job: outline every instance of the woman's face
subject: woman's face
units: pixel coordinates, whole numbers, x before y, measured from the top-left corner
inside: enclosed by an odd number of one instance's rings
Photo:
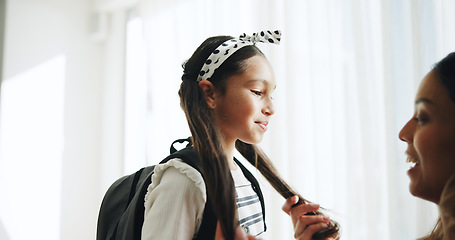
[[[450,99],[448,90],[437,77],[434,71],[430,71],[425,77],[421,83],[416,95],[414,117],[408,121],[399,134],[399,138],[407,143],[408,147],[406,153],[408,157],[407,161],[416,164],[407,171],[410,179],[409,191],[412,195],[438,204],[442,190],[449,177],[455,172],[455,103]]]
[[[263,56],[257,55],[246,60],[247,68],[243,73],[231,76],[227,81],[226,88],[224,93],[219,93],[216,99],[216,106],[214,111],[217,122],[220,126],[224,139],[228,143],[232,144],[238,139],[248,143],[257,143],[261,141],[264,134],[267,130],[267,126],[274,112],[274,107],[271,98],[276,85],[272,68],[267,59]]]

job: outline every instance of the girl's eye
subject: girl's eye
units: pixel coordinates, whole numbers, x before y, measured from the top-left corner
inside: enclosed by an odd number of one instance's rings
[[[263,93],[259,90],[252,90],[250,91],[256,95],[261,96],[262,94]]]

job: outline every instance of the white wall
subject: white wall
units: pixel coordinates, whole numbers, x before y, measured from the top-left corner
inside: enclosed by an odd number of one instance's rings
[[[114,142],[104,146],[102,142],[112,134],[119,134],[122,121],[109,124],[109,118],[104,118],[103,114],[110,116],[118,115],[121,108],[115,104],[122,101],[118,86],[121,82],[122,76],[113,71],[108,75],[104,75],[104,69],[109,69],[109,65],[121,66],[122,62],[108,61],[111,56],[104,56],[105,48],[120,48],[117,54],[122,54],[121,48],[122,40],[100,42],[94,41],[90,34],[93,0],[8,0],[6,4],[6,20],[3,62],[2,86],[31,70],[56,58],[60,64],[64,64],[62,69],[63,103],[61,154],[57,163],[51,166],[38,156],[28,159],[14,160],[24,163],[20,169],[5,169],[9,159],[0,159],[0,167],[4,167],[3,171],[17,171],[16,176],[27,183],[26,187],[15,179],[4,179],[0,181],[0,196],[5,199],[5,193],[10,193],[8,189],[21,188],[18,195],[10,194],[6,197],[12,209],[15,201],[26,198],[27,205],[31,210],[27,213],[28,217],[38,225],[43,224],[50,231],[46,233],[34,233],[34,239],[94,239],[95,235],[98,210],[106,183],[102,183],[102,165],[111,156],[113,160],[121,158],[117,153],[121,151],[121,144]],[[22,239],[30,228],[23,226],[18,230],[7,223],[12,220],[0,212],[0,239]],[[36,215],[39,211],[51,214],[57,213],[58,223],[50,226],[40,222],[43,216]],[[43,209],[42,204],[35,204],[53,197],[56,193],[60,198],[47,200],[58,203],[49,209]],[[55,183],[52,187],[39,179],[53,176],[51,182]],[[123,18],[119,18],[120,26],[109,25],[121,32]],[[22,168],[33,174],[33,178],[23,174]],[[24,144],[23,151],[28,151],[29,146]],[[27,194],[31,189],[38,194]],[[118,176],[112,175],[107,181]],[[114,98],[118,102],[109,102]],[[35,99],[28,99],[32,104]],[[106,110],[111,104],[115,106]],[[30,137],[24,134],[23,139]],[[4,141],[0,146],[6,146]],[[111,149],[112,145],[117,149]]]
[[[5,15],[6,9],[5,11],[6,5],[6,0],[0,0],[0,81],[3,74],[3,57],[4,41],[4,37],[5,19]]]

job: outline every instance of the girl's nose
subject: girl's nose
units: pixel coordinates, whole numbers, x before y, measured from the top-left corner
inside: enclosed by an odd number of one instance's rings
[[[267,102],[266,106],[264,106],[263,111],[262,111],[264,115],[270,116],[274,114],[275,112],[274,104],[273,103],[271,99],[270,98]]]

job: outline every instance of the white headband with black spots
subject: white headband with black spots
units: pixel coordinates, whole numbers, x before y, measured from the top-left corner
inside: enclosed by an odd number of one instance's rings
[[[258,42],[270,43],[279,44],[281,39],[281,31],[277,30],[275,31],[262,31],[258,33],[255,33],[251,36],[246,35],[245,33],[241,35],[238,39],[231,39],[224,42],[214,50],[205,62],[198,76],[197,83],[204,79],[209,80],[217,68],[218,69],[221,65],[221,64],[235,52],[241,48],[250,45],[254,45]]]

